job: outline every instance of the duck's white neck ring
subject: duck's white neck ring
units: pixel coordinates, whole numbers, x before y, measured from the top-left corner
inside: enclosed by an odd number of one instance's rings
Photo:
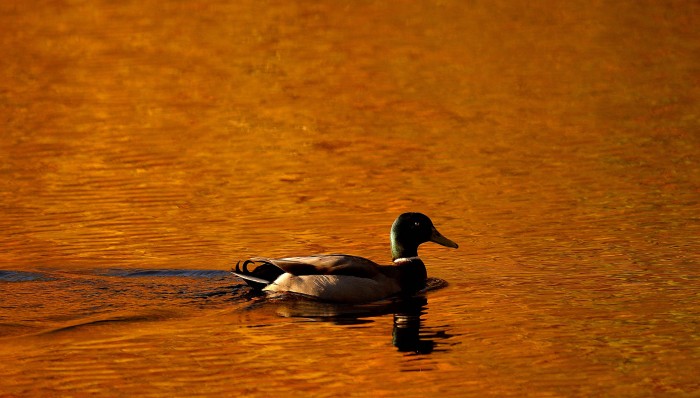
[[[406,263],[417,260],[419,260],[421,259],[417,256],[413,256],[415,257],[399,258],[393,260],[394,264],[398,265]]]

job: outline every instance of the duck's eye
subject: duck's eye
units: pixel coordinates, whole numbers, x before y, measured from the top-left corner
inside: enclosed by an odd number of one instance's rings
[[[414,225],[417,227],[421,226],[420,225],[420,222],[416,221],[415,223],[414,221]]]

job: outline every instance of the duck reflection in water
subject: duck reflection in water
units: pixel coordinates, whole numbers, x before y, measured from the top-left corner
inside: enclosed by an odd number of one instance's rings
[[[437,330],[432,327],[424,327],[423,318],[427,313],[427,298],[422,294],[410,297],[404,297],[366,304],[358,304],[352,305],[322,302],[290,294],[286,294],[278,296],[267,297],[257,302],[253,306],[273,306],[276,313],[280,316],[294,318],[304,318],[316,321],[329,322],[339,325],[356,325],[369,324],[375,322],[374,318],[393,314],[392,344],[401,352],[417,354],[431,354],[440,344],[437,340],[445,340],[451,337],[445,329]],[[429,278],[427,290],[434,290],[446,286],[446,282],[435,278]]]
[[[428,354],[432,353],[436,345],[435,339],[440,338],[444,339],[450,336],[443,330],[439,331],[435,331],[429,334],[425,332],[421,333],[421,316],[425,314],[427,299],[420,297],[414,299],[401,304],[400,311],[393,314],[393,324],[392,341],[394,346],[401,352],[410,352],[418,354]],[[423,299],[423,303],[418,306],[418,299]]]

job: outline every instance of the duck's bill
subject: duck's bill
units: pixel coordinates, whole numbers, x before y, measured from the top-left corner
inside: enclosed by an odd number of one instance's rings
[[[433,227],[432,232],[431,238],[430,239],[431,241],[447,247],[456,248],[458,248],[458,244],[445,237],[442,235]]]

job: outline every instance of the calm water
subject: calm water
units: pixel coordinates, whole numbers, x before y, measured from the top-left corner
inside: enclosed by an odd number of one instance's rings
[[[700,164],[700,3],[692,1],[575,1],[558,3],[519,1],[292,2],[280,1],[67,1],[1,2],[0,7],[0,368],[0,396],[168,395],[185,396],[547,396],[700,396]],[[420,248],[434,288],[411,302],[347,307],[256,297],[227,272],[235,260],[252,256],[283,256],[342,251],[389,263],[389,227],[404,210],[428,213],[443,234],[460,244],[459,251],[428,244]]]

